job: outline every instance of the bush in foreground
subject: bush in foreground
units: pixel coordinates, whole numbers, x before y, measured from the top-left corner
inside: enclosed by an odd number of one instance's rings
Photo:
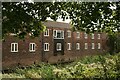
[[[110,78],[119,78],[120,76],[120,53],[119,53],[115,55],[107,55],[103,56],[99,55],[95,56],[87,56],[72,63],[66,64],[65,65],[60,67],[60,65],[63,65],[61,64],[56,65],[58,66],[43,63],[39,64],[39,67],[35,65],[33,65],[29,68],[21,69],[16,69],[14,73],[8,74],[3,74],[3,78],[56,78],[54,79],[59,78],[92,78],[90,79],[95,78],[101,78],[105,79]]]

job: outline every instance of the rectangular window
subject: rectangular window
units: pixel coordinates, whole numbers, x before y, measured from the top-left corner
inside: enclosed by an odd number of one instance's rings
[[[11,43],[11,52],[18,52],[18,43]]]
[[[44,36],[49,36],[49,29],[45,29],[47,30],[44,32]]]
[[[62,36],[62,35],[61,31],[57,31],[57,38],[61,38]]]
[[[98,34],[98,39],[100,39],[100,34]]]
[[[68,33],[68,37],[71,37],[71,31],[69,30],[66,32]]]
[[[57,36],[57,30],[53,30],[53,37],[56,38]]]
[[[55,30],[54,29],[53,34],[54,39],[64,39],[64,31],[62,30]]]
[[[94,39],[94,34],[93,35],[92,33],[91,38]]]
[[[88,37],[87,33],[84,33],[84,38],[87,39]]]
[[[101,45],[102,44],[98,43],[98,49],[101,49]]]
[[[44,51],[49,51],[49,43],[44,43]]]
[[[85,43],[85,49],[88,49],[88,43]]]
[[[92,49],[96,49],[95,48],[94,46],[95,46],[93,42],[92,45]]]
[[[79,50],[80,48],[80,44],[78,43],[76,43],[76,49]]]
[[[76,34],[77,38],[80,38],[80,32],[77,32]]]
[[[56,51],[61,51],[61,43],[57,43],[56,49],[58,50]]]
[[[67,43],[68,49],[66,50],[71,50],[71,43]]]
[[[35,50],[36,44],[34,43],[30,43],[29,46],[29,51],[31,52],[35,52],[36,48]]]

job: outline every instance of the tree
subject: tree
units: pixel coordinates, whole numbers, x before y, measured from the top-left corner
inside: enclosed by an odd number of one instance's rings
[[[50,17],[55,20],[57,19],[57,14],[54,13],[58,13],[60,12],[58,3],[54,3],[54,5],[51,1],[51,3],[45,2],[34,3],[22,2],[4,2],[6,3],[2,3],[2,12],[3,16],[2,14],[3,24],[2,22],[3,26],[2,29],[3,37],[5,34],[12,33],[17,34],[20,38],[24,38],[24,37],[27,33],[31,33],[33,37],[34,36],[39,36],[40,32],[43,31],[44,27],[44,24],[43,26],[42,21],[45,21],[47,17]]]
[[[65,3],[67,4],[63,7],[67,6],[65,7],[67,8],[65,8],[69,14],[70,18],[72,19],[72,23],[75,27],[74,28],[78,29],[76,30],[81,30],[89,32],[99,31],[100,32],[109,32],[111,29],[113,33],[116,29],[117,32],[120,28],[120,17],[119,19],[120,15],[120,3],[115,2],[117,3],[103,2],[95,2],[97,3],[93,2],[90,3],[88,2],[77,3],[73,2],[75,3],[67,3],[69,4]],[[117,8],[115,9],[111,8],[111,6],[113,7],[113,6]],[[71,9],[70,7],[71,5]]]
[[[115,51],[116,53],[120,52],[120,34],[117,34],[117,39],[115,41]]]
[[[109,47],[109,53],[112,54],[120,52],[120,33],[109,33],[108,36],[107,46]]]
[[[4,3],[3,1],[2,6],[2,12],[3,16],[2,17],[3,21],[2,25],[3,24],[2,30],[3,32],[3,36],[8,33],[13,33],[17,34],[20,38],[24,38],[24,37],[27,33],[31,33],[32,35],[36,37],[37,36],[44,30],[44,26],[42,23],[42,21],[44,21],[49,17],[54,20],[57,20],[59,17],[63,19],[64,20],[69,18],[70,20],[71,18],[71,23],[74,27],[73,26],[74,30],[80,30],[88,32],[92,32],[96,31],[101,32],[108,32],[113,31],[111,32],[119,31],[120,29],[120,2],[81,2],[42,2],[36,2],[32,3],[24,2],[10,2]],[[116,9],[112,9],[109,7],[114,6],[116,7]]]

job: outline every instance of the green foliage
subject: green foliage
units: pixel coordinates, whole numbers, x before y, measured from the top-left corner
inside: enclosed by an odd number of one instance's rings
[[[54,78],[55,77],[53,73],[54,66],[53,66],[49,64],[42,64],[41,68],[37,71],[41,73],[39,74],[43,77],[41,78]]]
[[[72,63],[67,64],[63,66],[62,65],[61,63],[60,65],[58,64],[57,66],[49,64],[42,63],[37,65],[33,65],[27,68],[23,69],[19,69],[18,67],[14,73],[6,74],[8,73],[4,74],[3,73],[3,78],[44,78],[48,79],[52,78],[56,80],[61,79],[59,80],[66,78],[87,78],[92,79],[96,78],[109,79],[114,79],[112,78],[116,79],[120,77],[120,53],[119,53],[115,55],[109,55],[109,54],[102,56],[103,55],[92,56],[88,56],[78,60]]]
[[[13,33],[17,34],[20,38],[24,38],[24,36],[28,33],[34,34],[32,35],[35,36],[35,37],[39,35],[42,30],[43,32],[43,26],[42,21],[44,21],[49,17],[54,20],[56,21],[59,17],[60,18],[64,20],[69,19],[67,18],[71,19],[71,23],[74,27],[74,30],[79,30],[88,32],[96,32],[94,31],[103,32],[115,32],[115,30],[120,31],[120,17],[119,19],[120,13],[120,2],[36,2],[32,3],[21,1],[23,2],[3,2],[2,5],[2,30],[3,36],[8,33]],[[110,8],[111,6],[114,7],[116,7],[116,9],[112,9]]]
[[[109,53],[112,54],[120,52],[120,33],[109,33],[108,35],[108,39],[107,44],[109,48]]]
[[[96,55],[98,56],[87,56],[83,58],[82,58],[78,61],[85,64],[96,63],[101,61],[101,58],[100,60],[101,55]]]
[[[23,2],[3,2],[2,5],[2,27],[3,25],[2,30],[3,36],[4,38],[4,35],[9,33],[13,33],[18,35],[18,37],[23,38],[24,38],[24,36],[28,33],[30,33],[35,37],[40,35],[40,32],[42,32],[44,28],[44,24],[43,26],[42,21],[45,21],[47,17],[53,16],[49,13],[53,13],[53,15],[55,14],[55,10],[58,10],[59,7],[56,6],[60,6],[55,3],[54,5],[52,2],[47,3],[49,2],[36,2],[32,3],[21,1]],[[59,13],[60,9],[59,11],[56,13]],[[57,16],[54,17],[57,18]]]

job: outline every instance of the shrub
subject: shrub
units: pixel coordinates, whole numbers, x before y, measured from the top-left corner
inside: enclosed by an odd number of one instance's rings
[[[93,56],[87,56],[83,58],[72,63],[66,64],[59,64],[55,66],[55,65],[48,64],[42,63],[38,65],[31,65],[30,67],[23,69],[16,69],[15,73],[7,74],[3,74],[3,78],[53,78],[57,80],[57,79],[66,78],[88,78],[92,79],[97,78],[101,78],[105,79],[112,78],[116,78],[120,77],[120,53],[119,53],[115,55],[109,55],[99,56],[101,55]],[[66,66],[61,66],[64,65]]]

